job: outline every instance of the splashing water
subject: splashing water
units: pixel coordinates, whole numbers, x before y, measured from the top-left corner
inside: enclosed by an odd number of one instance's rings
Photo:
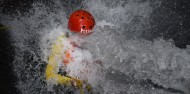
[[[145,80],[149,79],[154,83],[158,84],[166,88],[173,88],[181,91],[186,94],[189,94],[190,73],[190,48],[182,49],[175,47],[171,41],[166,41],[161,38],[153,41],[148,41],[140,37],[145,33],[147,28],[149,28],[148,19],[153,9],[152,4],[158,5],[160,2],[152,2],[145,0],[136,0],[132,1],[124,0],[84,0],[79,7],[83,7],[94,15],[96,22],[97,23],[92,35],[84,39],[85,42],[84,46],[85,50],[79,50],[79,53],[83,53],[83,57],[91,56],[87,59],[92,62],[85,64],[79,63],[71,64],[70,70],[72,75],[77,75],[79,70],[89,71],[85,74],[81,74],[81,78],[87,79],[94,89],[93,91],[97,93],[104,94],[168,94],[172,94],[174,93],[163,89],[157,89]],[[64,7],[59,3],[61,2],[57,0],[50,6],[46,6],[45,4],[38,2],[33,3],[33,8],[24,16],[18,15],[13,17],[6,15],[1,15],[5,20],[1,22],[7,26],[11,26],[11,35],[15,41],[15,49],[16,53],[14,62],[13,63],[14,71],[18,78],[17,88],[24,94],[38,94],[40,93],[45,94],[51,92],[56,94],[56,91],[50,91],[46,83],[44,74],[47,63],[48,57],[50,54],[51,45],[56,39],[59,36],[63,33],[68,32],[67,25],[67,11],[63,10]],[[95,64],[96,61],[101,61],[101,64]],[[59,93],[61,94],[66,92],[60,90]]]

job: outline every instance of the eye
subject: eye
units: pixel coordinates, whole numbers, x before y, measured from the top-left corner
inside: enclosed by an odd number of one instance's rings
[[[84,17],[81,17],[81,19],[84,19]]]
[[[84,29],[85,27],[86,26],[81,27]]]
[[[92,28],[92,26],[89,27]]]

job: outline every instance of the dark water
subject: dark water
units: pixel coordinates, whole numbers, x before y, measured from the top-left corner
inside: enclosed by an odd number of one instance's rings
[[[177,47],[181,48],[185,48],[187,47],[185,46],[190,44],[190,32],[189,34],[190,28],[189,29],[190,21],[190,17],[189,19],[190,13],[190,1],[186,0],[181,1],[179,0],[166,0],[168,1],[163,1],[160,7],[156,8],[153,12],[151,18],[152,19],[151,24],[153,24],[153,26],[149,29],[154,32],[149,32],[151,33],[150,38],[161,37],[162,37],[165,39],[172,39]]]
[[[161,1],[160,5],[155,7],[156,6],[152,5],[153,9],[152,13],[150,15],[150,22],[151,26],[145,28],[146,32],[140,36],[143,38],[149,40],[153,40],[160,37],[166,40],[171,39],[173,40],[176,47],[183,49],[185,49],[187,45],[190,45],[190,14],[190,1],[186,0],[165,0]],[[13,45],[12,44],[14,43],[14,39],[10,37],[9,31],[10,33],[11,31],[7,29],[3,29],[1,30],[0,31],[0,59],[1,63],[0,70],[0,93],[3,94],[19,94],[19,90],[16,88],[16,84],[19,78],[14,74],[12,66],[14,58],[15,53],[15,49]],[[32,3],[37,1],[33,0],[29,1],[7,0],[1,0],[0,3],[1,8],[0,6],[1,11],[0,16],[1,17],[1,14],[13,15],[13,17],[17,15],[19,10],[20,15],[29,15],[27,14],[32,7]],[[63,10],[67,15],[71,13],[73,9],[74,10],[78,8],[82,8],[85,7],[81,5],[81,0],[77,0],[73,1],[69,0],[63,0],[62,2],[61,0],[61,5],[65,7]],[[40,1],[49,6],[53,12],[53,8],[58,7],[56,6],[51,6],[53,2],[50,0],[45,1],[47,2]],[[108,7],[111,6],[117,6],[117,2],[111,3],[107,2],[109,3],[106,3]],[[141,20],[137,16],[133,21],[135,26],[135,23]],[[160,88],[159,85],[155,84],[152,85],[155,87]],[[1,18],[0,21],[0,23],[5,21],[5,20]],[[139,0],[139,2],[144,2],[148,0],[146,0]],[[151,84],[152,82],[150,81],[146,81]],[[128,29],[132,31],[135,29]],[[36,42],[36,41],[30,43],[32,44]],[[133,23],[130,24],[133,25]],[[125,5],[124,3],[123,6]],[[126,35],[127,37],[127,32]]]
[[[14,42],[10,37],[10,36],[8,32],[10,31],[7,30],[0,30],[0,44],[1,42],[0,49],[0,72],[1,70],[0,75],[0,84],[1,82],[0,86],[1,90],[0,91],[2,94],[4,93],[5,94],[10,94],[19,93],[19,90],[18,92],[15,86],[17,84],[15,84],[17,80],[18,80],[16,76],[13,72],[12,69],[13,71],[12,67],[12,63],[14,59],[13,57],[15,53],[14,54],[14,50],[13,45],[10,45]],[[2,25],[0,25],[0,26],[4,26]]]

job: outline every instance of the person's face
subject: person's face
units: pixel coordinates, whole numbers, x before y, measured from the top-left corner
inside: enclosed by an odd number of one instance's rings
[[[75,47],[82,47],[82,46],[85,42],[84,37],[88,37],[80,34],[73,34],[69,36],[70,43]]]

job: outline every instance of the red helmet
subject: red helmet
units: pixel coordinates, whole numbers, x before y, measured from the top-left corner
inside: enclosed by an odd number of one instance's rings
[[[88,12],[84,10],[78,10],[74,12],[70,15],[70,17],[68,23],[68,27],[70,30],[70,31],[74,32],[78,32],[84,34],[88,34],[92,33],[93,27],[94,29],[95,22],[94,17]]]

